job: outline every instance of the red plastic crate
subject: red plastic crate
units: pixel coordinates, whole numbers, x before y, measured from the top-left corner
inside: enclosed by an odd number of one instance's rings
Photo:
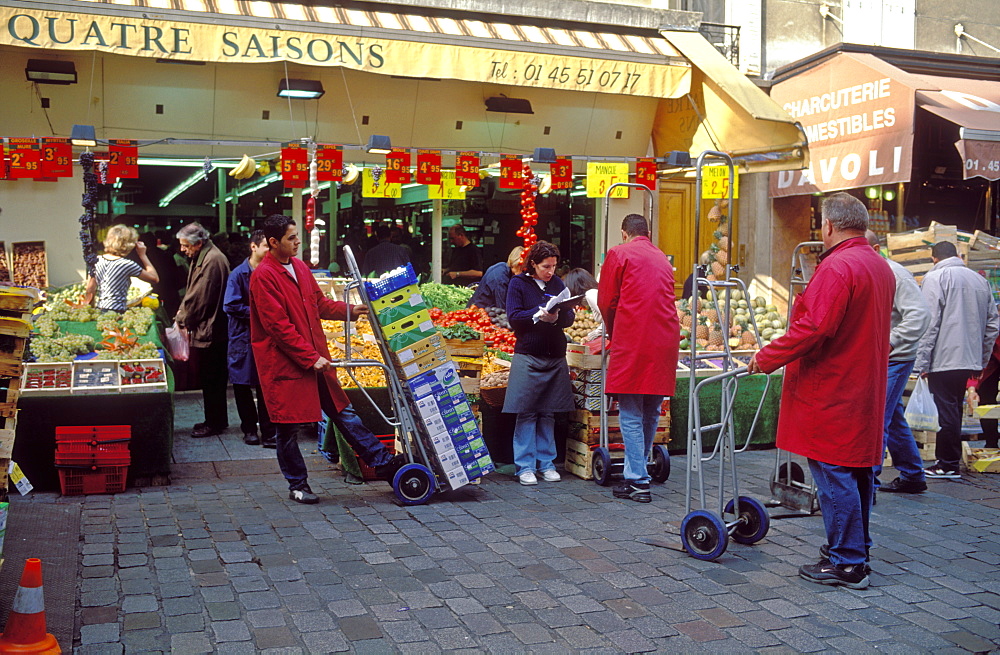
[[[128,466],[130,462],[129,442],[131,426],[123,426],[60,426],[55,429],[56,448],[55,453],[55,465],[102,467]]]
[[[362,478],[366,481],[374,481],[379,479],[374,468],[367,465],[360,456],[356,456],[362,474]],[[390,453],[395,455],[395,434],[391,435],[376,435]]]
[[[128,466],[112,466],[91,470],[68,468],[60,468],[59,471],[61,491],[63,495],[68,496],[96,494],[111,494],[125,491]]]

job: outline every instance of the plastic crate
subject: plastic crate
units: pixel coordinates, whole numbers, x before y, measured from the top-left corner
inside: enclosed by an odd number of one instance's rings
[[[418,280],[411,264],[407,263],[402,271],[388,277],[371,282],[367,281],[364,283],[369,299],[373,301],[393,292],[408,286],[418,284]]]
[[[374,481],[379,479],[374,468],[367,465],[360,456],[356,456],[362,474],[362,478],[366,481]],[[391,435],[375,435],[391,454],[395,455],[395,434]]]
[[[59,468],[61,493],[66,496],[97,494],[112,494],[125,491],[128,466],[110,466],[92,470],[72,468]]]
[[[55,429],[55,464],[65,466],[111,467],[118,466],[128,466],[130,462],[129,446],[131,427],[127,425],[120,426],[60,426]]]

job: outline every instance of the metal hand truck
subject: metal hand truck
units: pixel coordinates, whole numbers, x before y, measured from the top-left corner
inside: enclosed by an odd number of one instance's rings
[[[611,404],[610,399],[606,394],[606,384],[608,360],[607,335],[606,323],[602,320],[601,349],[601,405],[599,439],[599,447],[593,450],[592,468],[595,482],[601,486],[607,486],[615,479],[623,479],[624,461],[619,459],[612,461],[608,427],[608,414]],[[610,201],[615,188],[632,188],[644,191],[646,198],[646,210],[644,215],[650,227],[651,240],[654,235],[653,228],[653,192],[645,185],[630,183],[614,183],[605,192],[604,219],[604,259],[608,252],[608,229],[610,221]],[[647,469],[652,480],[658,483],[664,483],[670,476],[670,458],[668,448],[662,444],[653,444],[647,460]]]
[[[349,308],[351,291],[357,289],[362,302],[367,308],[375,339],[385,362],[369,359],[353,359],[351,353],[351,320],[345,321],[345,358],[332,362],[335,367],[344,368],[361,392],[385,422],[396,429],[408,462],[397,471],[390,483],[397,498],[405,505],[417,505],[426,503],[436,490],[445,490],[449,488],[447,484],[436,471],[435,460],[429,457],[417,430],[423,429],[423,423],[415,417],[411,407],[409,391],[398,375],[396,367],[392,365],[392,352],[377,320],[373,305],[365,287],[357,262],[350,247],[343,246],[350,281],[344,287],[344,300]],[[353,369],[362,367],[376,367],[384,370],[393,414],[388,416],[355,377]]]

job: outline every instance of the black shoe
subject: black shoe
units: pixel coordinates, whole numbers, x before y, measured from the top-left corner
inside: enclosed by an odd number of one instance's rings
[[[830,548],[828,544],[823,544],[820,548],[820,554],[823,560],[829,560],[830,554]],[[866,575],[871,573],[872,569],[868,561],[864,565],[864,570]]]
[[[261,438],[261,444],[264,448],[275,449],[277,448],[276,438],[273,434],[272,436],[265,436]]]
[[[226,428],[217,428],[202,424],[201,426],[196,426],[192,431],[190,436],[193,438],[201,438],[220,435],[224,432]]]
[[[259,445],[261,442],[259,437],[256,432],[246,432],[243,436],[243,440],[246,445]]]
[[[921,493],[927,490],[927,486],[926,482],[922,481],[903,480],[902,478],[897,478],[879,488],[881,492],[902,493],[914,494]]]
[[[636,502],[645,503],[651,502],[650,483],[643,483],[626,481],[621,485],[614,487],[613,492],[614,497],[619,498],[632,500]]]
[[[402,454],[395,454],[390,461],[375,468],[377,478],[391,483],[397,471],[408,463],[406,456]]]
[[[312,492],[308,485],[307,485],[299,489],[289,490],[289,498],[299,503],[306,504],[316,504],[319,500],[317,496]]]
[[[960,473],[957,469],[947,468],[942,465],[938,462],[930,467],[924,469],[925,478],[932,479],[961,479]]]
[[[851,589],[865,589],[869,586],[870,582],[864,565],[840,566],[832,564],[828,559],[822,559],[815,565],[804,565],[799,568],[799,576],[808,581],[820,584],[845,586]]]

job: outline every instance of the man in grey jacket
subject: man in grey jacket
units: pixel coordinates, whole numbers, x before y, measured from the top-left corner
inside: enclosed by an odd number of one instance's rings
[[[933,266],[924,279],[921,291],[931,312],[930,324],[918,347],[915,370],[926,377],[938,411],[940,428],[937,436],[936,451],[937,462],[925,471],[926,477],[933,479],[958,479],[961,454],[961,415],[967,379],[987,367],[994,343],[1000,331],[1000,319],[989,284],[981,275],[967,268],[957,254],[956,246],[948,242],[939,242],[932,247]]]
[[[913,367],[917,352],[917,347],[930,322],[930,314],[919,287],[914,278],[900,263],[887,259],[896,281],[891,318],[890,344],[891,350],[889,358],[886,403],[884,422],[883,450],[887,448],[892,458],[893,465],[900,473],[899,477],[884,485],[880,485],[878,478],[882,470],[881,464],[874,467],[876,489],[886,492],[907,493],[922,493],[927,487],[924,477],[923,463],[916,442],[904,416],[903,393]],[[879,237],[870,230],[866,234],[869,244],[880,253]]]

